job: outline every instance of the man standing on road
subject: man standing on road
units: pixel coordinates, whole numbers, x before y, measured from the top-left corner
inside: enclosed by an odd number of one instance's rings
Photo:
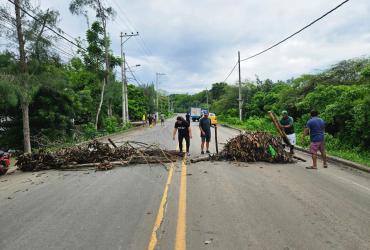
[[[161,126],[164,126],[165,116],[162,112],[160,116],[161,122]]]
[[[151,114],[150,115],[149,113],[148,118],[149,127],[152,128],[153,126],[152,127],[153,118]]]
[[[208,117],[209,114],[208,111],[204,111],[203,116],[199,121],[199,126],[201,135],[201,154],[204,154],[204,144],[206,144],[206,153],[210,153],[209,148],[209,144],[211,137],[211,121]]]
[[[183,139],[185,139],[186,143],[186,148],[187,156],[190,156],[189,147],[190,149],[190,140],[192,137],[192,133],[190,125],[187,122],[183,117],[179,116],[178,116],[176,120],[176,121],[173,132],[173,140],[175,140],[176,133],[178,130],[178,138],[180,154],[182,154],[183,150]]]
[[[188,122],[189,126],[191,124],[190,121],[191,116],[189,112],[187,112],[185,117],[187,122]]]
[[[307,122],[302,138],[302,146],[304,143],[304,137],[309,134],[311,143],[310,146],[310,150],[312,157],[313,165],[309,167],[305,167],[308,169],[317,169],[317,151],[321,151],[320,152],[323,159],[323,167],[327,169],[327,162],[325,148],[324,137],[325,129],[325,125],[324,121],[320,118],[318,116],[318,112],[314,110],[310,112],[311,116],[311,119]]]
[[[293,118],[289,116],[288,117],[288,112],[284,110],[283,112],[282,110],[282,118],[280,121],[280,127],[284,129],[284,131],[288,138],[291,145],[290,148],[290,153],[293,154],[294,154],[294,145],[296,145],[296,136],[293,124]]]
[[[144,128],[146,125],[146,117],[145,112],[142,117],[142,121]]]

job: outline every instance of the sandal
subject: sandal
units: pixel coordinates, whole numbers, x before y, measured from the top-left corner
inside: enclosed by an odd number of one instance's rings
[[[306,169],[310,169],[317,170],[317,166],[316,168],[312,166],[308,167],[306,167]]]

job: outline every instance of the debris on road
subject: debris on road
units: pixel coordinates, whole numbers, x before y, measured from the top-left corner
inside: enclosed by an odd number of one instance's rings
[[[219,154],[213,155],[204,156],[192,159],[191,158],[191,162],[194,163],[202,161],[217,160],[225,160],[243,162],[252,162],[263,161],[273,163],[289,163],[293,162],[292,155],[288,152],[284,150],[284,146],[280,137],[275,136],[265,132],[245,132],[229,140],[225,145],[223,149]]]
[[[281,138],[270,134],[265,132],[246,132],[233,138],[226,143],[223,150],[220,153],[218,157],[222,159],[229,160],[245,162],[249,162],[264,161],[274,163],[287,163],[292,162],[292,157],[288,152],[284,150],[284,146],[281,142]]]
[[[114,167],[132,164],[165,163],[176,161],[178,152],[175,151],[165,150],[156,145],[151,145],[140,142],[125,142],[120,146],[116,146],[111,140],[109,144],[94,140],[88,144],[65,148],[55,152],[49,152],[41,151],[37,153],[19,155],[16,164],[21,171],[36,171],[53,169],[64,170],[71,170],[79,168],[85,168],[92,167],[96,170],[108,170]],[[116,147],[110,148],[110,144]]]

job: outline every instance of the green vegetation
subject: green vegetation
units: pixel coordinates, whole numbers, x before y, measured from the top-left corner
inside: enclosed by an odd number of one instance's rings
[[[326,144],[329,153],[343,158],[365,164],[370,165],[370,59],[363,58],[343,61],[318,74],[307,74],[285,82],[281,81],[275,82],[268,79],[263,81],[257,77],[255,82],[245,81],[242,86],[243,106],[243,122],[239,122],[238,111],[238,86],[224,83],[215,83],[209,91],[209,105],[210,111],[216,113],[220,122],[226,123],[247,130],[260,130],[275,133],[275,130],[266,113],[271,110],[280,116],[281,110],[287,110],[294,119],[299,143],[302,131],[309,117],[309,112],[313,109],[319,110],[320,116],[326,121]],[[175,111],[183,112],[192,106],[206,107],[206,90],[194,95],[175,95]],[[309,146],[307,141],[305,146]]]
[[[2,149],[22,149],[26,152],[30,152],[31,148],[50,147],[87,140],[95,137],[128,129],[131,125],[122,123],[122,84],[116,77],[115,69],[121,65],[121,59],[112,54],[110,38],[106,31],[107,20],[114,16],[114,10],[110,7],[103,8],[99,1],[71,1],[70,9],[73,14],[82,15],[89,9],[96,12],[96,18],[87,29],[84,41],[73,41],[81,45],[76,56],[72,58],[62,59],[55,46],[55,42],[60,38],[50,32],[46,32],[45,24],[58,31],[57,23],[59,19],[59,13],[49,9],[45,12],[28,0],[23,0],[22,5],[44,22],[38,22],[26,15],[18,15],[21,11],[18,5],[11,9],[4,5],[0,5],[0,13],[13,28],[16,32],[2,32],[0,36],[6,37],[9,42],[8,50],[0,52],[0,145]],[[130,120],[135,121],[141,120],[144,114],[154,113],[156,109],[155,101],[157,94],[152,84],[144,85],[135,85],[128,83],[128,107]],[[169,116],[168,97],[159,93],[159,111]]]

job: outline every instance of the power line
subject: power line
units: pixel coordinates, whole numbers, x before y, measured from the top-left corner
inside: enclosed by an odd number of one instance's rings
[[[274,48],[291,38],[300,33],[317,22],[336,10],[346,3],[350,1],[349,0],[345,0],[338,5],[321,16],[313,21],[294,33],[280,41],[269,47],[255,54],[241,60],[239,61],[244,61],[249,60],[262,54]],[[225,79],[224,82],[226,82],[226,81],[234,71],[237,65],[238,65],[238,61],[233,67],[232,69]]]
[[[86,49],[81,47],[81,46],[67,38],[63,35],[56,31],[52,28],[47,25],[44,26],[58,36],[82,50],[86,52]],[[17,4],[13,1],[11,0],[7,0],[11,3],[19,8],[26,14],[36,21],[40,23],[44,23],[42,21],[33,15],[29,13],[29,12],[22,7]],[[60,32],[66,33],[60,29],[58,29],[62,31]]]
[[[131,68],[127,62],[126,63],[126,64],[132,76],[135,81],[136,82],[140,85],[144,85],[142,82],[137,79]]]
[[[226,82],[227,80],[234,71],[236,67],[238,64],[238,62],[236,62],[236,63],[233,67],[232,69],[223,82]]]
[[[56,49],[57,51],[65,56],[73,57],[75,56],[71,53],[65,50],[64,51],[65,47],[62,48],[58,46],[50,40],[49,39],[50,45],[50,46]],[[12,28],[7,26],[2,23],[0,23],[0,27],[1,26],[6,29],[12,32],[14,32],[14,28],[15,24],[11,22],[7,19],[4,17],[0,16],[0,20],[3,21],[5,21],[5,23],[9,24],[14,27]],[[64,44],[59,44],[62,45]]]
[[[131,31],[136,32],[137,30],[136,28],[130,20],[125,12],[121,6],[116,0],[112,0],[113,4],[116,5],[116,6],[122,14],[123,16],[126,20],[124,20],[118,14],[118,18],[124,23],[126,23],[127,26]],[[140,35],[138,42],[139,47],[140,47],[147,56],[151,56],[152,54],[150,50],[146,45],[143,38]]]
[[[253,55],[243,59],[240,61],[245,61],[251,59],[260,55],[270,50],[286,41],[291,38],[303,31],[314,24],[339,8],[346,3],[350,1],[349,0],[345,0],[334,8],[324,14],[310,23],[294,33],[280,41],[276,43],[268,48],[261,51]]]

